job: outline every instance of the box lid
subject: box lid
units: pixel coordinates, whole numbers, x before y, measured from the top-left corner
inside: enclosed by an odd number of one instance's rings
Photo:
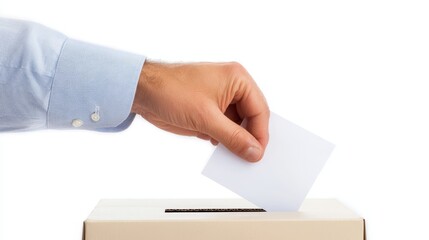
[[[364,219],[353,212],[338,201],[333,199],[306,199],[298,212],[246,212],[245,209],[256,209],[254,205],[242,199],[153,199],[131,200],[111,200],[101,200],[84,223],[84,240],[138,240],[142,239],[161,240],[173,239],[180,240],[238,240],[242,239],[249,240],[282,240],[286,239],[303,240],[365,240],[365,224]],[[190,210],[193,212],[166,212],[166,209]],[[212,212],[200,212],[196,210],[208,210]],[[213,212],[214,208],[224,212]]]
[[[254,209],[258,207],[243,199],[138,199],[120,200],[108,199],[100,201],[86,221],[139,220],[158,220],[223,220],[227,219],[231,220],[236,219],[260,220],[265,219],[301,220],[324,219],[328,220],[343,219],[363,219],[335,199],[306,199],[298,212],[242,212],[194,212],[166,213],[165,209]]]

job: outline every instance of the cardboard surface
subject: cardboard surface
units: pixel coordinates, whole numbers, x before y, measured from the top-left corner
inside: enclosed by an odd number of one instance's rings
[[[166,213],[164,209],[239,209],[256,208],[256,206],[242,199],[146,199],[144,200],[101,200],[84,223],[84,240],[135,240],[140,239],[163,240],[169,239],[198,240],[210,240],[221,239],[226,240],[239,239],[254,240],[258,239],[275,240],[285,239],[304,240],[361,240],[365,238],[364,231],[365,227],[364,219],[334,199],[306,199],[298,212],[206,212]]]

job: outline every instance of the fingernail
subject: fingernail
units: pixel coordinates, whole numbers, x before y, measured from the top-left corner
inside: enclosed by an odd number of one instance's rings
[[[244,155],[244,158],[249,161],[254,162],[258,161],[261,155],[261,149],[258,147],[250,146],[246,151]]]

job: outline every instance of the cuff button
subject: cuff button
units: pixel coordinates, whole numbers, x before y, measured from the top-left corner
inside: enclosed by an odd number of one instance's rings
[[[82,126],[83,125],[83,121],[80,119],[76,119],[72,120],[72,123],[71,123],[73,127],[78,128]]]
[[[90,115],[92,121],[97,122],[100,120],[100,115],[97,113],[92,113],[91,116]]]

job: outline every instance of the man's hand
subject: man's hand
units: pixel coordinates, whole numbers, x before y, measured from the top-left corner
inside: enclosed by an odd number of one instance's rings
[[[239,63],[206,63],[184,64],[172,64],[156,63],[147,61],[142,69],[133,105],[132,112],[140,114],[148,121],[160,128],[180,135],[195,136],[210,141],[214,144],[220,142],[237,155],[249,161],[254,162],[261,159],[268,141],[268,132],[269,108],[261,91],[246,70]],[[245,118],[247,122],[245,129],[239,125]]]

